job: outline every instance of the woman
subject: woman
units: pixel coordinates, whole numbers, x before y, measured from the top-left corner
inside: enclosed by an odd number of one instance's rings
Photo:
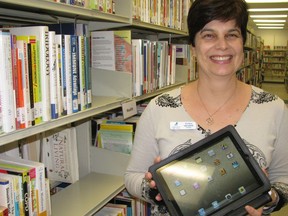
[[[193,48],[193,52],[197,59],[199,78],[195,81],[157,97],[152,100],[142,115],[137,128],[131,159],[125,174],[125,182],[127,190],[132,194],[154,204],[152,210],[152,215],[169,215],[165,207],[161,202],[161,196],[155,192],[155,183],[151,178],[151,173],[147,172],[148,168],[154,163],[171,155],[228,125],[233,125],[247,145],[253,155],[260,165],[267,173],[272,185],[272,201],[263,208],[256,209],[246,205],[247,214],[254,216],[259,216],[279,209],[287,203],[288,197],[288,148],[287,144],[288,136],[288,111],[283,101],[275,95],[265,92],[257,87],[246,84],[237,80],[236,72],[241,66],[244,58],[243,49],[246,39],[246,30],[248,18],[247,5],[243,0],[196,0],[190,8],[188,18],[189,39]],[[185,130],[171,130],[169,124],[176,121],[181,122],[193,122],[198,124],[197,129]]]

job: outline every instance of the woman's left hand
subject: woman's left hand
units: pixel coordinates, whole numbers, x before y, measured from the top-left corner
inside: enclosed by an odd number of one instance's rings
[[[256,209],[250,206],[245,206],[245,208],[249,216],[262,216],[263,208]]]

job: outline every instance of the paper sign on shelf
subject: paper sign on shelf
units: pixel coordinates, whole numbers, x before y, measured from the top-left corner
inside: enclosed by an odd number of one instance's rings
[[[124,119],[126,119],[133,116],[137,114],[136,100],[135,102],[135,100],[131,100],[127,102],[123,102],[122,104],[122,108],[123,114]]]

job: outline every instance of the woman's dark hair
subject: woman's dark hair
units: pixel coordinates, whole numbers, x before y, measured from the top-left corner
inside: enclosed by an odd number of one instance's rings
[[[247,26],[248,18],[248,6],[244,0],[195,0],[191,6],[189,10],[187,21],[188,25],[189,35],[189,40],[193,47],[195,46],[195,37],[198,32],[208,23],[214,20],[219,20],[225,22],[231,20],[235,20],[237,25],[241,30],[241,34],[243,38],[243,45],[246,41]]]

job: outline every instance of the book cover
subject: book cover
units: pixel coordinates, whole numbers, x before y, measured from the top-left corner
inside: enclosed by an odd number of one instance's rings
[[[116,67],[115,62],[115,46],[114,35],[113,31],[93,31],[95,32],[91,32],[91,63],[93,68],[99,68],[104,69],[111,70],[115,71]]]
[[[43,161],[47,169],[47,175],[50,181],[57,181],[69,183],[73,183],[79,180],[78,160],[76,138],[76,128],[72,127],[70,128],[58,128],[46,133],[43,142]]]
[[[10,28],[11,33],[17,35],[24,35],[28,36],[32,35],[36,36],[37,49],[39,54],[39,61],[41,85],[41,90],[42,104],[41,109],[43,120],[43,121],[47,121],[51,119],[50,100],[50,81],[49,60],[49,50],[48,33],[49,31],[48,26],[31,26],[29,27],[18,27]]]
[[[49,39],[49,62],[50,68],[49,66],[50,72],[50,101],[51,115],[51,119],[57,119],[58,117],[58,101],[57,82],[57,75],[56,52],[55,33],[54,31],[49,31],[48,35]]]
[[[117,30],[119,31],[114,31],[115,48],[116,70],[117,71],[131,72],[132,74],[132,47],[131,30]]]
[[[43,163],[38,162],[19,158],[7,156],[8,155],[2,155],[0,161],[0,163],[5,163],[20,166],[22,166],[28,169],[30,178],[32,197],[32,202],[34,215],[45,216],[47,215],[46,199],[45,182],[45,167]]]
[[[133,141],[133,125],[131,124],[124,124],[102,123],[100,126],[99,134],[98,138],[99,146],[106,149],[118,152],[129,154],[131,153]]]
[[[0,51],[1,55],[0,60],[0,75],[1,79],[0,84],[0,103],[2,116],[3,132],[10,132],[16,130],[16,114],[15,116],[16,110],[15,97],[13,89],[13,75],[12,71],[11,48],[11,33],[7,30],[0,30]]]

